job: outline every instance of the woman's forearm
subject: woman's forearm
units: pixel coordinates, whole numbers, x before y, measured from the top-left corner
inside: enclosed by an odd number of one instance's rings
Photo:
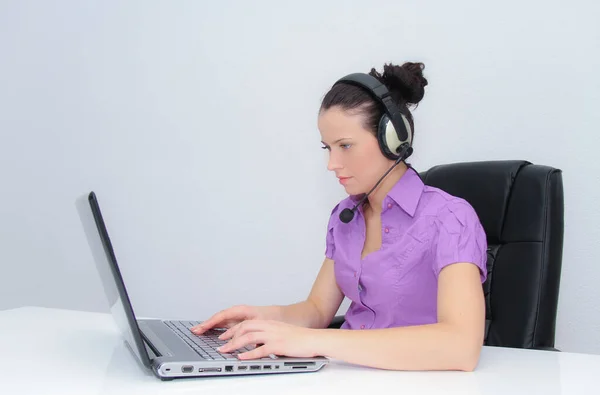
[[[395,370],[455,370],[472,371],[475,367],[478,360],[482,342],[465,333],[458,328],[446,323],[438,323],[429,325],[416,326],[369,330],[352,330],[326,329],[318,330],[314,339],[314,347],[317,355],[321,355],[355,364],[377,368]]]
[[[324,318],[314,303],[308,300],[285,306],[273,306],[273,308],[277,309],[277,313],[278,320],[295,325],[310,328],[325,328],[327,324],[323,322]]]

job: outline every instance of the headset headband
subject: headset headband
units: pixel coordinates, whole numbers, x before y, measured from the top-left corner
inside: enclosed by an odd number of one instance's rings
[[[408,125],[405,124],[403,115],[393,101],[389,91],[386,86],[373,76],[363,73],[353,73],[339,79],[334,85],[341,82],[348,83],[361,87],[368,91],[377,101],[383,105],[398,135],[399,140],[402,144],[411,142],[409,133],[407,129]]]

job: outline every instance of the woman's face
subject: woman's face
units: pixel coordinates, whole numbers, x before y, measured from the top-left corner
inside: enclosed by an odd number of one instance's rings
[[[350,112],[343,110],[337,105],[321,112],[318,118],[318,127],[320,131],[322,144],[329,152],[328,170],[333,171],[349,195],[358,195],[369,191],[394,162],[386,158],[381,152],[376,138],[369,130],[364,127],[365,116],[354,111]]]

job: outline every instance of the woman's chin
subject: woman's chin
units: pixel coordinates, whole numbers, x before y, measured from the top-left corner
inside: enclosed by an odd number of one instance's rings
[[[344,188],[347,194],[350,195],[357,195],[362,193],[362,191],[355,187],[349,185],[345,185]]]

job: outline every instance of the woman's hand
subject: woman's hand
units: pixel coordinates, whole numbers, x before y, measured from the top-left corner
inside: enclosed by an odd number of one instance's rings
[[[220,311],[205,321],[191,328],[192,332],[197,335],[201,335],[208,330],[214,328],[231,328],[238,324],[248,320],[263,319],[278,319],[275,306],[258,306],[239,305]]]
[[[258,347],[250,351],[238,354],[238,359],[253,359],[266,357],[271,354],[284,356],[301,357],[310,357],[317,356],[316,346],[318,337],[318,330],[297,326],[278,321],[262,320],[247,320],[235,325],[219,336],[220,340],[231,340],[217,350],[222,353],[227,353],[244,347],[248,345],[258,345]]]

